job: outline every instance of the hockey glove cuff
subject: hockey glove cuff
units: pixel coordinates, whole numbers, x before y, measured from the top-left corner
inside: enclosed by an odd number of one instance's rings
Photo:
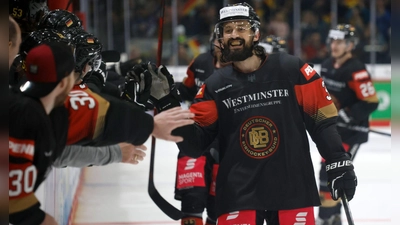
[[[357,183],[357,178],[354,171],[354,167],[350,159],[350,155],[347,153],[339,158],[332,160],[326,161],[326,170],[328,177],[328,186],[330,190],[331,194],[333,200],[338,200],[341,196],[342,192],[345,193],[349,201],[353,198],[356,189]]]
[[[150,95],[150,99],[153,104],[157,109],[160,112],[180,105],[181,98],[179,92],[176,87],[174,82],[173,77],[169,72],[166,67],[162,65],[158,68],[153,64],[148,63],[148,69],[143,73],[147,73],[151,74],[152,80]]]

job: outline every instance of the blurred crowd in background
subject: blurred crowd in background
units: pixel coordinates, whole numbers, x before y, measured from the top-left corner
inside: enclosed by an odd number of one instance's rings
[[[164,22],[164,42],[163,64],[171,64],[188,65],[192,58],[205,51],[209,48],[209,37],[218,18],[218,10],[225,4],[243,1],[201,0],[174,0],[166,2]],[[370,60],[369,52],[376,50],[376,63],[390,63],[390,39],[391,17],[391,0],[376,0],[376,45],[372,46],[370,42],[370,0],[338,0],[337,11],[337,23],[350,23],[356,27],[360,40],[359,44],[355,50],[355,55],[368,64]],[[328,58],[328,49],[326,45],[326,38],[331,27],[331,1],[323,0],[301,0],[301,56],[304,61],[315,63],[321,63],[323,59]],[[161,8],[159,0],[129,0],[129,23],[130,31],[129,58],[155,59],[157,45],[158,25]],[[289,53],[293,54],[293,31],[294,25],[293,10],[294,4],[293,0],[248,0],[247,2],[255,8],[261,19],[261,33],[263,37],[273,34],[286,39],[288,43]],[[112,1],[112,20],[113,38],[111,47],[122,52],[126,52],[124,34],[126,2],[120,1]],[[107,17],[102,16],[107,8],[106,1],[91,1],[86,17],[95,19],[88,20],[88,30],[96,34],[106,47],[107,31],[105,24]],[[178,44],[175,48],[178,52],[176,62],[172,61],[174,55],[173,41],[173,30],[177,36]],[[91,10],[96,6],[96,10]]]

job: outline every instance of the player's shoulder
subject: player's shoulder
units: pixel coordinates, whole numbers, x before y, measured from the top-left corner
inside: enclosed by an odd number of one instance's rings
[[[213,57],[209,52],[205,52],[198,55],[193,61],[192,66],[196,67],[200,67],[200,68],[212,65],[213,63],[214,58]]]
[[[209,52],[205,52],[200,54],[193,60],[196,62],[202,62],[207,61],[211,58],[213,58],[213,57]]]
[[[9,112],[10,126],[13,124],[19,124],[18,127],[23,126],[27,127],[32,126],[41,126],[45,121],[48,117],[40,101],[36,99],[26,96],[21,93],[11,93],[9,100]]]
[[[324,68],[331,66],[329,65],[333,65],[333,58],[330,57],[328,58],[323,61],[322,60],[321,67],[325,67]]]
[[[361,70],[365,70],[366,69],[366,65],[360,60],[356,58],[352,57],[354,58],[350,58],[346,64],[349,69],[354,72]]]

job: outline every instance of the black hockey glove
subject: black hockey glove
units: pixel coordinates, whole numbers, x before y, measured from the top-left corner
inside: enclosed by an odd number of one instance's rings
[[[150,109],[153,107],[147,103],[149,99],[152,80],[151,74],[143,72],[147,69],[147,64],[141,64],[135,65],[132,69],[128,71],[125,80],[125,89],[123,90],[122,97],[124,99],[134,103],[144,109]]]
[[[350,159],[350,154],[346,153],[341,157],[333,160],[326,161],[326,170],[328,177],[328,186],[330,190],[331,194],[333,200],[338,200],[341,196],[343,191],[345,193],[349,201],[353,198],[356,189],[357,183],[357,178],[355,174],[353,165]]]
[[[100,67],[96,70],[91,72],[83,78],[83,83],[87,84],[90,88],[91,89],[96,89],[92,91],[99,92],[100,92],[104,86],[107,78],[107,75],[106,66],[104,62],[101,62]]]
[[[338,112],[338,118],[337,122],[339,123],[349,125],[347,126],[354,125],[356,122],[352,116],[344,109],[340,109]]]
[[[157,109],[159,112],[175,107],[180,106],[180,102],[181,100],[179,92],[176,87],[174,82],[173,77],[169,72],[166,67],[162,65],[157,68],[154,64],[148,63],[148,69],[143,73],[147,73],[151,74],[152,80],[151,90],[150,95],[150,99],[152,103]]]

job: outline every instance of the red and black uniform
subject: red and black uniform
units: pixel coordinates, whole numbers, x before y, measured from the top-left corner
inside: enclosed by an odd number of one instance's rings
[[[352,125],[369,128],[369,117],[371,113],[377,109],[379,101],[370,75],[366,69],[365,65],[360,60],[353,58],[346,61],[343,65],[336,69],[334,67],[334,58],[329,58],[321,64],[321,75],[330,94],[337,102],[338,110],[345,109],[347,114],[352,118]],[[368,141],[368,132],[362,132],[338,126],[337,129],[342,138],[343,142],[349,145],[360,144]]]
[[[321,63],[321,75],[336,107],[339,112],[344,111],[347,117],[352,119],[346,122],[340,117],[338,118],[337,125],[338,132],[341,136],[345,150],[350,153],[353,160],[361,144],[368,141],[368,132],[365,131],[369,129],[369,117],[371,113],[377,109],[379,103],[371,77],[363,63],[359,60],[355,58],[351,58],[346,61],[338,68],[334,68],[334,58],[330,58]],[[324,159],[322,159],[320,173],[320,194],[322,199],[332,200],[327,183],[328,178],[325,169],[326,164]],[[339,201],[335,207],[320,207],[319,214],[319,218],[330,218],[332,215],[341,213],[341,204]],[[354,127],[363,128],[363,131],[357,131]]]
[[[182,223],[185,223],[185,218],[190,219],[196,216],[198,221],[202,220],[202,214],[205,208],[207,209],[208,218],[207,219],[208,224],[215,224],[216,220],[215,209],[215,180],[218,168],[218,162],[209,151],[213,151],[214,156],[218,154],[218,145],[216,139],[206,150],[202,156],[196,159],[187,156],[180,151],[178,155],[175,197],[176,199],[181,201],[181,210],[187,215],[182,219]],[[215,66],[216,61],[213,55],[208,52],[199,55],[191,62],[187,70],[187,76],[179,86],[179,89],[182,99],[192,102],[196,94],[207,78],[217,69]]]
[[[130,103],[109,95],[103,94],[100,95],[91,91],[85,84],[80,85],[75,85],[71,91],[66,101],[65,105],[68,110],[69,116],[68,144],[93,145],[105,145],[114,144],[122,142],[127,142],[136,145],[142,145],[148,138],[153,130],[153,119],[151,115],[147,114],[141,109]]]
[[[45,214],[40,208],[40,204],[34,193],[38,187],[46,178],[51,169],[52,162],[60,153],[65,146],[66,140],[66,132],[68,129],[68,118],[66,109],[63,107],[54,108],[50,115],[47,115],[40,100],[25,96],[21,93],[10,93],[9,104],[9,114],[10,118],[9,123],[9,222],[12,224],[39,224],[43,221]]]
[[[320,204],[306,130],[310,134],[317,146],[321,155],[329,160],[346,154],[342,146],[340,137],[336,130],[336,122],[337,112],[323,84],[322,79],[312,67],[293,56],[283,53],[268,55],[258,70],[251,73],[242,73],[230,65],[218,70],[208,78],[197,94],[190,110],[196,114],[195,118],[196,124],[176,129],[172,134],[184,136],[184,141],[177,144],[180,150],[187,155],[193,157],[198,157],[216,137],[219,141],[219,160],[220,164],[216,184],[216,211],[218,216],[228,213],[241,210],[270,210],[274,211],[316,206]]]

